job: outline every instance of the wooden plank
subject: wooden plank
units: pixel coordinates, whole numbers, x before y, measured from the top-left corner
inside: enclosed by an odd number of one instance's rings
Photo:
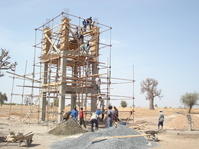
[[[39,83],[41,83],[41,81],[35,80],[31,78],[27,77],[23,75],[21,75],[14,73],[6,71],[8,73],[16,76],[21,78],[25,78],[25,79]]]
[[[49,38],[47,34],[45,34],[45,36],[54,48],[58,54],[60,50],[57,48],[55,44],[53,44],[53,43],[50,38]],[[49,54],[50,49],[48,52]]]
[[[98,137],[92,140],[92,143],[94,143],[102,141],[109,139],[114,139],[115,138],[119,139],[126,138],[132,138],[141,137],[148,136],[148,134],[142,134],[140,135],[134,135],[120,136],[116,136],[102,137]]]

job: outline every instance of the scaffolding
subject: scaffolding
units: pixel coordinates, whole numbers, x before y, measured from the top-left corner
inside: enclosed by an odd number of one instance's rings
[[[64,12],[61,13],[35,29],[35,36],[34,51],[33,68],[32,73],[29,74],[19,75],[15,73],[9,73],[19,79],[23,79],[23,85],[18,87],[22,87],[22,95],[13,93],[13,88],[11,95],[20,96],[22,97],[22,104],[23,106],[24,97],[29,97],[32,104],[35,97],[38,101],[38,121],[47,121],[55,117],[59,123],[62,121],[62,117],[65,109],[66,103],[72,108],[77,107],[77,108],[84,107],[84,110],[95,111],[98,106],[103,109],[110,104],[111,97],[125,98],[128,100],[133,100],[133,109],[134,107],[134,96],[125,96],[111,95],[111,84],[115,84],[134,83],[134,80],[117,78],[111,78],[111,33],[112,27],[102,24],[91,18],[87,19]],[[30,88],[30,94],[25,94],[24,88]],[[119,80],[124,82],[114,83],[110,80]],[[58,106],[58,108],[49,108],[50,104]],[[30,107],[28,118],[32,112],[30,103]],[[24,85],[28,80],[30,85]],[[25,72],[26,74],[26,67]]]

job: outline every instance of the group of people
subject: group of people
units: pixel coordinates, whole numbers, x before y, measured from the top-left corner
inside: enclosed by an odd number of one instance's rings
[[[102,111],[102,110],[98,108],[96,111],[91,114],[90,121],[91,127],[91,131],[94,131],[94,127],[97,130],[99,127],[99,123],[100,121],[104,121],[105,122],[105,126],[108,128],[113,126],[114,123],[117,128],[117,124],[119,120],[119,116],[118,109],[115,107],[109,106],[107,110],[106,111]],[[80,125],[85,127],[86,129],[85,117],[85,113],[82,107],[79,112],[76,107],[71,110],[71,111],[64,114],[63,116],[63,120],[68,120],[70,117],[76,121],[78,121],[78,117],[79,119],[79,123]],[[106,115],[105,119],[104,120],[104,115]]]
[[[76,30],[75,35],[78,40],[79,40],[80,44],[80,49],[84,54],[88,54],[91,46],[90,45],[89,41],[85,42],[84,41],[84,37],[83,33],[86,32],[88,27],[89,27],[90,30],[94,25],[94,20],[93,22],[92,17],[90,17],[88,18],[83,20],[82,25],[83,23],[83,28],[81,28],[81,29],[77,27]]]
[[[103,111],[102,110],[98,108],[95,112],[92,113],[90,119],[91,127],[91,131],[94,131],[94,127],[97,130],[99,127],[99,123],[100,121],[104,121],[105,123],[106,128],[113,127],[114,124],[116,128],[119,121],[120,121],[119,116],[119,112],[117,108],[115,106],[113,107],[110,105],[107,110]],[[76,107],[70,111],[64,114],[63,116],[63,120],[68,120],[70,117],[76,121],[78,121],[78,117],[79,118],[79,122],[80,126],[84,126],[86,129],[85,117],[85,113],[82,107],[79,112],[76,108]],[[163,129],[164,117],[163,111],[160,111],[159,117],[158,120],[158,130],[159,130],[161,126],[161,129]],[[105,119],[104,119],[104,115],[106,115]]]
[[[83,23],[84,31],[88,30],[87,29],[88,26],[90,30],[94,24],[94,20],[93,22],[92,17],[90,17],[88,18],[83,20],[82,25]]]
[[[119,120],[119,114],[118,110],[115,106],[113,107],[110,105],[106,111],[103,111],[99,109],[96,110],[96,112],[93,112],[90,119],[91,125],[91,131],[94,131],[94,126],[96,130],[98,129],[99,121],[102,120],[100,121],[105,121],[105,124],[106,128],[112,127],[114,123],[117,128],[117,124]],[[104,119],[104,115],[106,115],[105,120]],[[101,114],[101,118],[100,116]]]

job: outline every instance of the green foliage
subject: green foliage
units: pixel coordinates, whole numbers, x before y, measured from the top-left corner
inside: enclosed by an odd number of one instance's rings
[[[184,105],[189,107],[189,111],[188,111],[190,114],[192,107],[196,104],[197,104],[198,99],[199,101],[199,94],[197,93],[188,93],[184,94],[181,98],[181,100]]]
[[[4,103],[4,105],[21,105],[23,104],[11,103]]]
[[[121,104],[120,102],[121,107],[125,108],[126,106],[127,108],[127,102],[125,101],[121,101]]]
[[[0,77],[4,76],[4,75],[1,71],[8,70],[15,71],[15,69],[17,64],[15,61],[14,63],[10,61],[11,56],[10,58],[9,53],[6,49],[2,49],[1,47],[0,51]]]
[[[4,92],[4,94],[0,92],[0,101],[1,107],[3,105],[6,100],[7,102],[7,96]]]

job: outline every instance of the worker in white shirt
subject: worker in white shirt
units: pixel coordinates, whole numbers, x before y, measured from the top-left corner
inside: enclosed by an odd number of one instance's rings
[[[95,123],[95,127],[96,131],[98,128],[98,119],[97,121],[98,117],[97,115],[94,111],[94,114],[93,112],[90,119],[91,125],[91,130],[93,133],[94,129],[94,125]]]

